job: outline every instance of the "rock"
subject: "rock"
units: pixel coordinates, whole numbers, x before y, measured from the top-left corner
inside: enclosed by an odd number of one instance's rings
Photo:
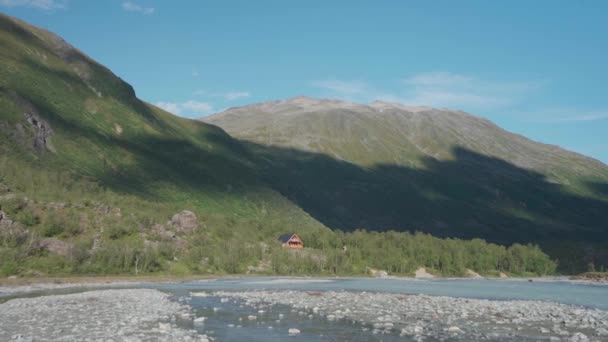
[[[291,336],[295,336],[300,334],[302,332],[299,329],[295,328],[290,328],[288,331],[288,335]]]
[[[508,278],[508,277],[505,273],[501,272],[499,274],[500,279],[501,278]]]
[[[38,151],[42,151],[47,150],[55,153],[55,150],[51,143],[50,139],[53,134],[53,131],[48,123],[40,118],[36,113],[31,112],[27,112],[23,114],[30,125],[34,132],[34,139],[31,145]]]
[[[162,225],[158,224],[154,224],[151,228],[152,232],[160,237],[164,239],[172,239],[176,238],[176,234],[173,232],[168,230]]]
[[[257,317],[254,315],[250,315],[246,318],[248,318],[248,320],[257,320]]]
[[[176,232],[181,233],[191,233],[195,231],[198,227],[198,220],[196,215],[192,212],[187,210],[183,210],[183,211],[174,215],[168,223],[170,225],[174,228]]]
[[[459,327],[455,326],[451,326],[448,328],[448,332],[457,333],[462,331]]]
[[[6,213],[1,210],[0,211],[0,226],[4,226],[7,227],[12,225],[13,224],[13,220],[10,219]]]
[[[159,323],[159,330],[163,331],[167,331],[171,330],[171,326],[170,323],[161,323],[163,322]]]
[[[570,337],[568,341],[573,342],[585,342],[589,341],[589,339],[586,335],[579,332],[576,333]]]
[[[206,320],[207,318],[203,316],[199,317],[195,318],[193,322],[195,323],[193,324],[203,324]]]
[[[39,245],[40,248],[48,250],[51,253],[63,256],[67,255],[70,247],[71,247],[68,243],[56,238],[47,238],[40,240]]]

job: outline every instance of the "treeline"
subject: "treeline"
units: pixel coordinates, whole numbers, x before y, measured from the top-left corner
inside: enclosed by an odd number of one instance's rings
[[[273,271],[279,273],[295,274],[300,273],[323,273],[345,275],[365,274],[368,268],[380,269],[396,275],[412,275],[417,268],[424,267],[439,275],[448,276],[465,276],[468,268],[483,275],[497,276],[501,272],[513,275],[543,275],[555,273],[557,265],[538,246],[517,244],[507,247],[485,242],[480,239],[468,240],[436,238],[428,234],[401,232],[368,232],[360,230],[350,233],[337,232],[334,239],[326,240],[317,253],[300,253],[288,251],[278,251],[273,260]]]

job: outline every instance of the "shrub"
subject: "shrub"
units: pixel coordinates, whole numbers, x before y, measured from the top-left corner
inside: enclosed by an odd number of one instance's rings
[[[15,215],[15,220],[20,223],[24,225],[29,227],[34,226],[40,223],[40,219],[32,210],[28,209],[24,209],[20,211]]]

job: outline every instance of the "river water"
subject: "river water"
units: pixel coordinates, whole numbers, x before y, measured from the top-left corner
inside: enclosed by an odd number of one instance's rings
[[[339,278],[272,278],[268,277],[252,278],[248,277],[185,282],[177,284],[158,284],[149,286],[174,294],[178,298],[188,298],[197,315],[206,317],[204,324],[192,326],[195,328],[222,341],[283,341],[289,338],[301,341],[414,341],[413,336],[399,336],[399,331],[383,331],[375,330],[368,324],[348,319],[328,320],[321,315],[311,315],[286,305],[277,304],[265,306],[261,312],[258,307],[246,305],[243,301],[234,301],[214,295],[215,291],[269,291],[273,292],[290,291],[305,291],[309,293],[328,291],[343,291],[359,293],[363,296],[367,293],[384,293],[415,294],[497,300],[501,301],[522,300],[536,300],[560,303],[591,309],[608,310],[608,286],[562,281],[529,281],[525,279],[431,279],[427,280],[409,279]],[[544,340],[540,335],[535,338],[499,335],[490,340],[500,341],[517,340]],[[427,335],[424,341],[461,340],[457,338],[437,339]],[[302,332],[296,336],[288,336],[289,328],[296,328]],[[599,339],[608,341],[608,335]],[[255,320],[250,320],[248,316],[256,316]]]
[[[591,341],[608,341],[608,286],[604,284],[578,283],[565,280],[491,279],[430,279],[324,278],[247,277],[189,281],[178,283],[125,285],[118,288],[152,288],[171,294],[173,299],[191,305],[196,322],[191,319],[178,320],[177,324],[183,328],[193,329],[218,341],[419,341],[470,341],[477,340],[508,341],[569,341],[579,332],[588,335]],[[386,297],[402,301],[401,309],[394,310],[402,317],[393,317],[394,328],[376,327],[373,320],[389,312],[380,307],[376,316],[375,309],[365,309],[383,301]],[[96,289],[90,288],[50,290],[4,297],[2,302],[12,298],[81,292]],[[361,314],[350,314],[330,319],[329,315],[340,308],[340,298],[346,298],[345,304]],[[335,302],[318,312],[296,304],[318,301],[313,305],[323,307],[320,297]],[[527,316],[522,321],[513,316],[501,316],[514,312],[501,308],[522,306]],[[550,310],[555,310],[560,317],[536,320],[534,315],[544,315]],[[487,310],[488,315],[502,315],[487,320],[474,314],[476,309]],[[428,309],[446,311],[443,316],[432,318],[423,312]],[[418,325],[425,329],[422,335],[403,331],[403,327],[417,329]],[[454,325],[464,330],[460,333],[448,334],[447,329]],[[472,303],[477,299],[494,301],[488,309],[483,302]],[[451,306],[470,307],[463,317],[461,309],[452,310]],[[295,305],[284,297],[300,297]],[[446,297],[469,298],[462,303]],[[289,329],[298,329],[299,333],[289,336]],[[262,301],[253,301],[254,296],[261,296]],[[535,301],[516,304],[520,300]],[[558,307],[552,303],[566,304]],[[590,323],[594,316],[597,322]],[[420,318],[411,319],[413,314]]]

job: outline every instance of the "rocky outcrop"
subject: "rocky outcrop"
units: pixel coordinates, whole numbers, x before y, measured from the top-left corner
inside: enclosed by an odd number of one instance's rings
[[[33,148],[38,151],[43,151],[47,150],[52,152],[56,152],[55,151],[50,139],[53,134],[53,131],[48,123],[40,118],[36,113],[30,112],[24,113],[26,120],[30,125],[33,131]]]
[[[13,221],[9,218],[7,214],[1,210],[0,211],[0,227],[5,226],[3,227],[10,226],[13,224]]]
[[[39,244],[40,248],[44,249],[50,252],[50,253],[59,255],[63,256],[67,255],[71,246],[67,243],[59,239],[55,238],[47,238],[40,240]]]
[[[10,241],[18,243],[23,243],[30,235],[28,231],[22,227],[22,225],[17,222],[13,221],[4,211],[0,210],[0,240],[4,240],[6,242]]]
[[[178,233],[191,233],[195,231],[199,227],[198,220],[197,216],[192,212],[187,210],[184,210],[179,213],[175,214],[167,224],[169,226],[173,228]]]

